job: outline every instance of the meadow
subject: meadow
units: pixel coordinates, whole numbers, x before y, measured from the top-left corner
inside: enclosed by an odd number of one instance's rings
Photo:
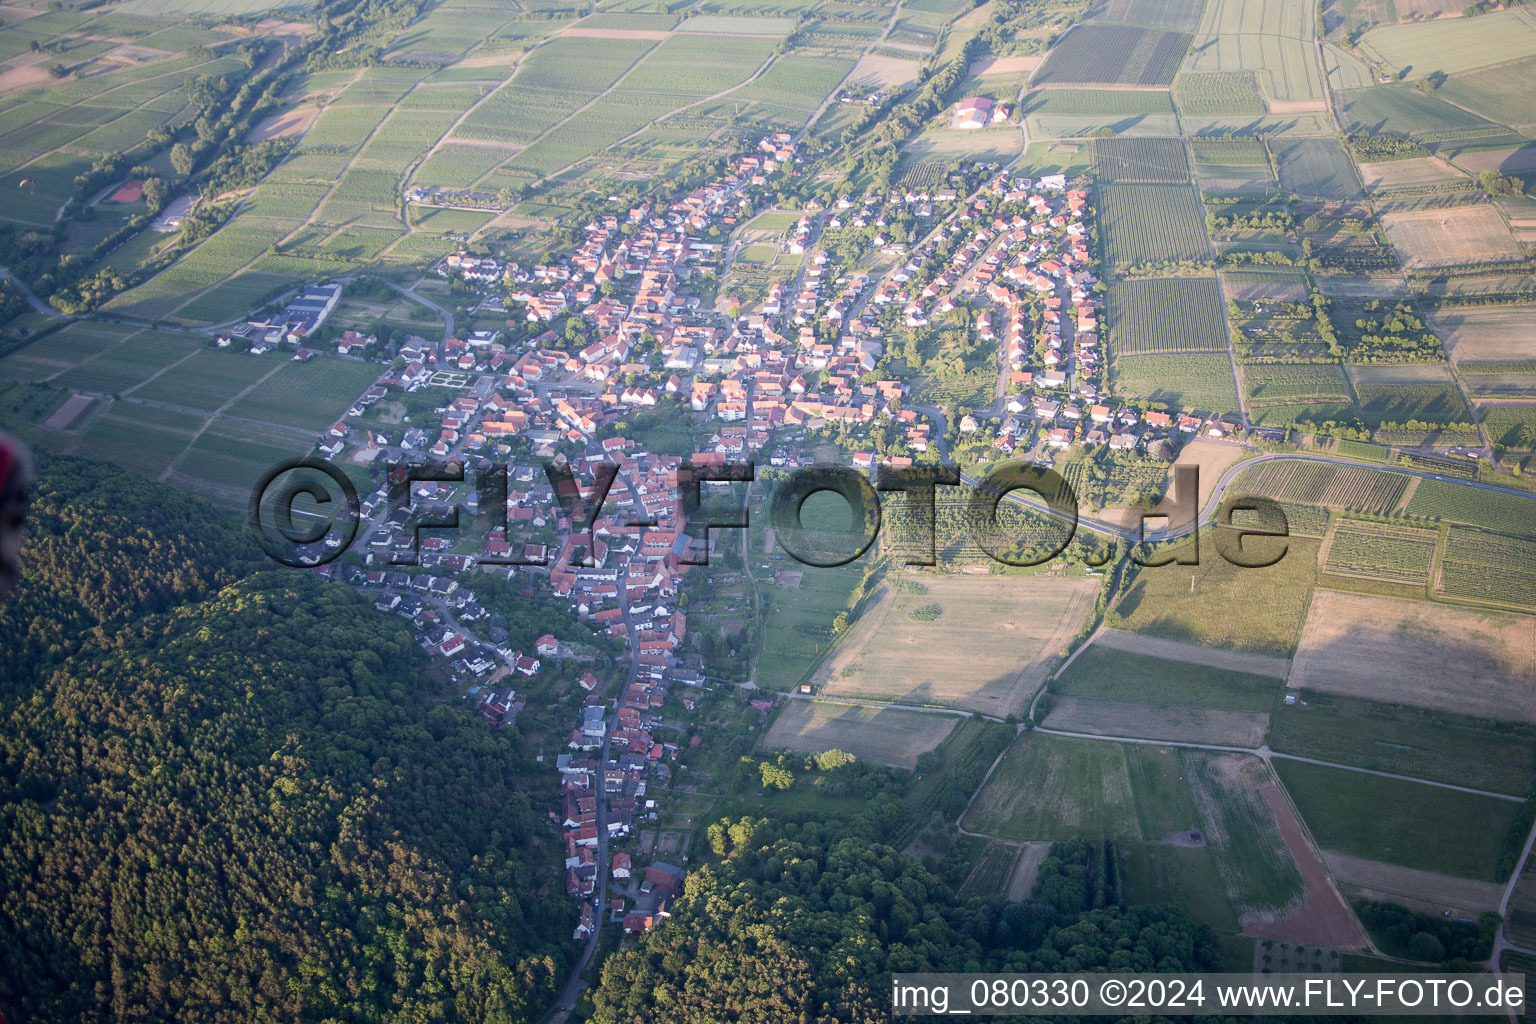
[[[1089,616],[1098,587],[1096,580],[911,573],[884,585],[815,678],[818,692],[831,696],[864,697],[903,703],[940,705],[1004,716],[1021,712],[1044,678],[1046,668]],[[940,614],[930,619],[913,618],[912,611],[936,605]],[[958,648],[969,652],[962,670],[958,671],[951,655]]]
[[[1171,564],[1140,569],[1106,615],[1106,626],[1209,647],[1289,658],[1296,645],[1315,584],[1318,542],[1294,537],[1287,541],[1285,556],[1267,568],[1240,568],[1215,554],[1213,530],[1203,530],[1198,565]],[[1211,614],[1211,608],[1221,608],[1220,615]]]
[[[1309,690],[1303,702],[1275,708],[1268,746],[1279,752],[1512,795],[1523,795],[1536,768],[1536,735],[1529,726],[1455,714],[1438,708],[1420,708],[1389,701],[1372,701]]]
[[[1181,408],[1195,409],[1215,413],[1230,413],[1239,408],[1229,355],[1223,353],[1194,351],[1194,353],[1115,356],[1112,375],[1115,392]]]
[[[859,758],[913,770],[918,756],[939,746],[962,719],[958,716],[935,714],[806,700],[788,700],[759,744],[763,750],[787,750],[813,753],[836,749],[848,752]]]
[[[1302,880],[1261,790],[1271,780],[1266,764],[1255,758],[1185,749],[1179,754],[1198,809],[1204,838],[1213,853],[1231,902],[1240,914],[1271,914],[1287,906],[1302,894]]]
[[[1502,881],[1510,872],[1500,866],[1522,808],[1519,802],[1472,795],[1421,784],[1277,758],[1274,767],[1321,848],[1417,869],[1484,881]],[[1524,839],[1523,831],[1514,841],[1517,849]]]
[[[985,787],[977,794],[963,818],[964,827],[973,831],[1019,840],[1128,839],[1139,837],[1140,829],[1125,755],[1119,743],[1052,736],[1036,732],[1025,732],[1010,747]]]
[[[1050,693],[1068,696],[1142,703],[1146,704],[1213,708],[1225,710],[1267,712],[1275,705],[1281,685],[1277,678],[1169,659],[1093,644],[1078,654],[1069,667],[1050,684]]]

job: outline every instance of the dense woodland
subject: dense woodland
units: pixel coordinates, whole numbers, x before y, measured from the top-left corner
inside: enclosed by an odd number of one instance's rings
[[[646,935],[637,948],[609,958],[594,996],[593,1024],[698,1024],[729,1020],[762,1024],[888,1020],[888,972],[933,971],[1218,970],[1222,959],[1215,935],[1176,908],[1124,906],[1112,844],[1058,843],[1043,866],[1033,899],[1013,904],[976,898],[960,901],[948,885],[909,856],[829,824],[764,821],[731,829],[734,847],[727,858],[691,873],[671,919]]]
[[[45,461],[21,593],[0,614],[4,651],[0,774],[0,1006],[11,1020],[350,1021],[531,1020],[548,1004],[565,969],[572,909],[560,891],[555,837],[540,821],[554,785],[522,757],[515,729],[495,732],[449,697],[402,622],[377,615],[356,595],[296,570],[250,571],[241,534],[211,506],[115,470],[77,460]]]

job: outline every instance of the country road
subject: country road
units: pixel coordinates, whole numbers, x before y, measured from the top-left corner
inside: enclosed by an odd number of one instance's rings
[[[11,274],[7,268],[0,266],[0,280],[12,280],[27,302],[38,312],[54,318],[62,318],[63,314],[42,302],[23,280]]]

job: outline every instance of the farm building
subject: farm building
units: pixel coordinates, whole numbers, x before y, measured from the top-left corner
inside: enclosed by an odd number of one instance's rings
[[[1008,113],[1007,107],[998,107],[993,100],[983,97],[970,97],[959,101],[951,127],[958,129],[981,129],[997,121],[1006,120]]]

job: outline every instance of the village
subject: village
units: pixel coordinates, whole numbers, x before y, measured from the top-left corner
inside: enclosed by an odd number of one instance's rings
[[[358,464],[428,457],[469,471],[480,462],[510,462],[503,523],[477,488],[453,481],[414,481],[403,503],[386,480],[362,500],[358,547],[366,564],[315,570],[373,594],[378,610],[409,618],[423,647],[440,655],[477,710],[495,725],[515,721],[524,704],[519,692],[580,639],[544,634],[528,649],[513,646],[476,599],[471,570],[548,589],[596,635],[624,645],[628,666],[616,681],[580,674],[581,717],[558,760],[562,800],[554,821],[565,849],[566,891],[582,903],[576,941],[592,937],[605,918],[638,935],[665,917],[685,867],[618,849],[658,815],[679,745],[655,739],[670,692],[711,685],[687,651],[688,617],[678,605],[680,581],[722,538],[691,536],[685,527],[678,475],[683,456],[653,451],[626,429],[634,414],[651,411],[674,418],[702,439],[689,458],[696,465],[753,459],[784,470],[807,464],[816,445],[837,444],[860,471],[936,459],[980,431],[990,440],[974,460],[1050,455],[1080,445],[1141,452],[1194,435],[1225,437],[1231,425],[1200,413],[1118,403],[1107,394],[1089,193],[1056,174],[1032,180],[990,172],[972,190],[946,186],[839,200],[832,209],[808,210],[784,232],[781,245],[806,256],[793,280],[772,287],[757,308],[726,317],[697,298],[701,269],[720,266],[723,246],[703,239],[709,226],[743,224],[760,204],[768,179],[796,155],[790,137],[778,133],[735,160],[728,176],[673,200],[592,219],[578,248],[551,264],[526,267],[460,251],[434,269],[483,291],[482,307],[507,316],[508,331],[478,330],[435,343],[409,338],[348,413],[358,419],[379,403],[435,385],[451,396],[433,414],[395,432],[337,422],[318,445],[324,459]],[[919,402],[885,342],[924,328],[963,309],[976,343],[995,355],[995,400],[964,412]],[[289,304],[232,332],[255,346],[290,345],[301,359],[340,291],[333,285],[308,288]],[[905,211],[926,233],[908,245],[875,235],[891,265],[881,273],[846,272],[818,242],[831,225],[888,223]],[[601,466],[619,466],[589,536],[574,525],[537,464],[553,460],[588,493]],[[456,506],[480,524],[473,548],[416,530],[418,520]],[[373,339],[348,330],[335,343],[341,356],[374,354]]]

